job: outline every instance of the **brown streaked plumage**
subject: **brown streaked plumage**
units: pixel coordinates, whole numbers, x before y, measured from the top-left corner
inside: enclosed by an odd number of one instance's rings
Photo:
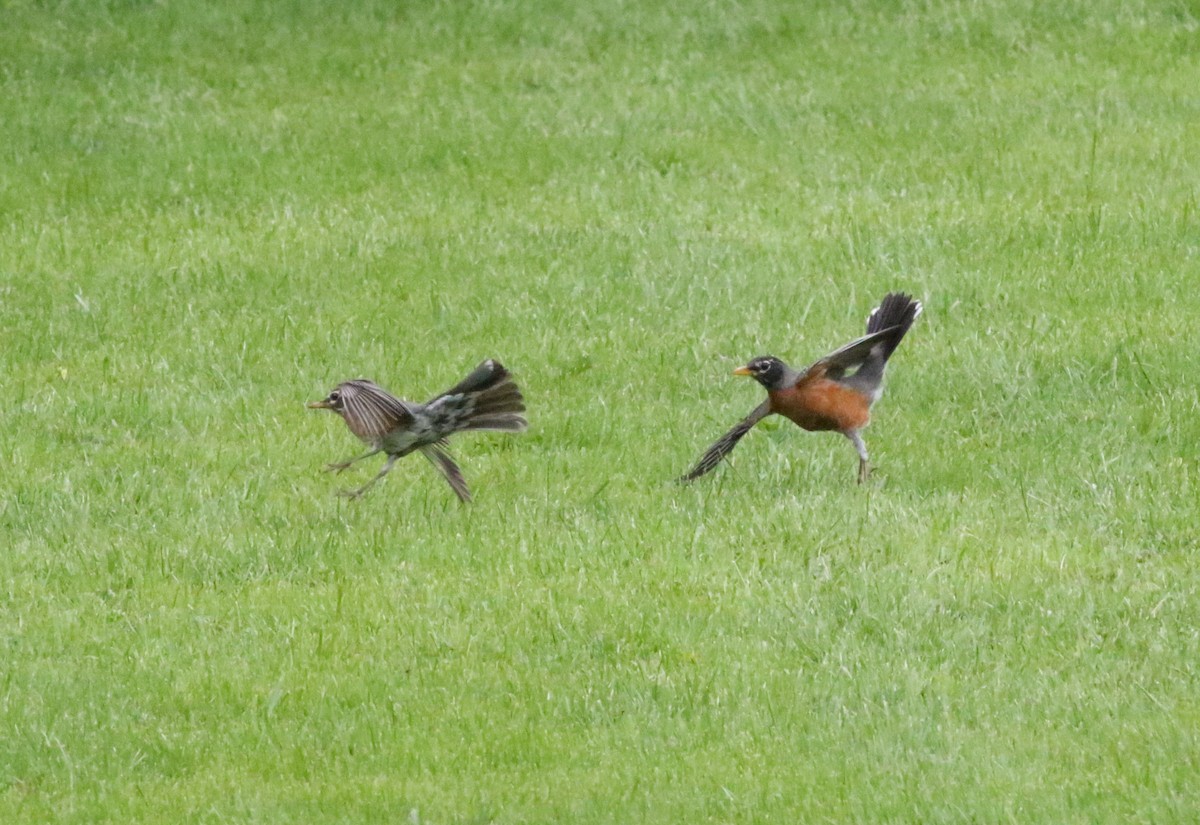
[[[860,458],[858,480],[864,482],[869,474],[868,452],[860,434],[870,421],[870,409],[882,394],[884,371],[887,361],[922,310],[922,304],[905,293],[889,293],[868,318],[867,334],[820,359],[802,371],[795,370],[774,356],[762,356],[735,370],[733,374],[753,377],[767,389],[768,398],[711,446],[692,469],[679,480],[689,482],[711,471],[759,421],[771,414],[783,415],[804,429],[811,431],[838,431],[852,441]]]
[[[418,450],[440,471],[462,502],[471,501],[469,489],[457,465],[446,451],[448,436],[458,432],[476,430],[519,432],[527,427],[523,397],[508,371],[497,361],[490,359],[483,362],[460,383],[425,404],[404,401],[393,396],[371,381],[358,379],[340,383],[324,400],[308,403],[310,408],[331,410],[341,416],[352,433],[371,448],[366,454],[326,466],[329,471],[341,472],[360,460],[384,451],[388,458],[382,470],[363,487],[342,493],[352,498],[360,496],[388,473],[399,458]]]

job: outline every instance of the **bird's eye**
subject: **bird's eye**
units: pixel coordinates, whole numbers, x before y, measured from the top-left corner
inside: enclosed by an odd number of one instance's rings
[[[328,398],[330,402],[337,403],[340,399],[340,391],[335,390],[330,393]]]

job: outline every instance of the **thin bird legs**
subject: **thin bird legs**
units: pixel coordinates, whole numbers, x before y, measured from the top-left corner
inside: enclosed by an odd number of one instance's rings
[[[858,453],[860,460],[858,475],[858,483],[864,483],[868,478],[870,474],[870,469],[868,461],[868,454],[866,446],[858,431],[853,430],[849,431],[844,431],[844,435],[853,443]]]
[[[339,495],[353,499],[360,497],[391,470],[399,456],[389,455],[386,464],[380,472],[364,486],[353,490],[343,490],[338,492]],[[373,456],[381,452],[383,448],[377,448],[363,454],[341,462],[327,464],[326,471],[340,473],[359,461]]]
[[[357,456],[344,461],[327,464],[325,468],[327,472],[339,473],[345,470],[358,461],[368,458],[382,451],[382,448],[377,448]]]
[[[385,465],[371,480],[361,487],[353,490],[339,490],[338,495],[352,499],[360,497],[386,475],[393,467],[400,455],[388,455]],[[371,456],[382,450],[375,450],[371,452],[352,460],[336,465],[330,465],[329,469],[336,472],[341,471],[357,460]]]

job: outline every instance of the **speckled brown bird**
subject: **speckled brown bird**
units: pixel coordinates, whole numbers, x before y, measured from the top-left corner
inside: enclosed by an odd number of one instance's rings
[[[882,395],[884,371],[889,359],[922,310],[922,304],[905,293],[889,293],[868,318],[866,335],[825,356],[803,370],[797,371],[774,356],[760,356],[735,370],[734,374],[754,377],[767,391],[767,399],[710,447],[693,468],[679,480],[689,482],[711,471],[759,421],[771,414],[780,414],[807,431],[838,431],[854,444],[859,456],[858,481],[863,483],[869,476],[868,452],[860,432],[869,424],[871,407]]]
[[[388,459],[382,470],[363,487],[341,493],[354,499],[362,495],[389,472],[398,459],[414,451],[420,451],[439,470],[462,501],[471,501],[471,495],[459,468],[446,451],[448,436],[459,432],[477,430],[520,432],[527,428],[523,396],[507,370],[497,361],[490,359],[478,365],[463,381],[424,404],[406,401],[393,396],[371,381],[358,379],[341,383],[323,400],[307,404],[310,408],[331,410],[341,416],[352,433],[371,448],[366,454],[328,465],[327,470],[340,473],[359,460],[384,452]]]

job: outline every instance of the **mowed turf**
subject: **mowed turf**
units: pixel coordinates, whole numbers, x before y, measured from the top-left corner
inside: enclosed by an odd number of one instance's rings
[[[0,452],[0,821],[13,823],[1194,822],[1200,817],[1200,574],[1197,570],[1200,266],[1200,11],[1193,2],[521,2],[335,3],[15,2],[0,3]],[[691,487],[671,482],[762,396],[731,368],[766,352],[801,365],[861,334],[868,311],[892,289],[912,291],[927,308],[894,357],[867,439],[877,473],[860,488],[851,444],[769,419],[720,468]],[[377,471],[373,461],[335,478],[320,468],[360,449],[337,417],[304,409],[339,381],[362,375],[416,401],[449,387],[485,356],[502,360],[526,393],[531,429],[526,435],[468,434],[451,445],[477,500],[463,507],[429,464],[411,456],[362,501],[334,496]]]

